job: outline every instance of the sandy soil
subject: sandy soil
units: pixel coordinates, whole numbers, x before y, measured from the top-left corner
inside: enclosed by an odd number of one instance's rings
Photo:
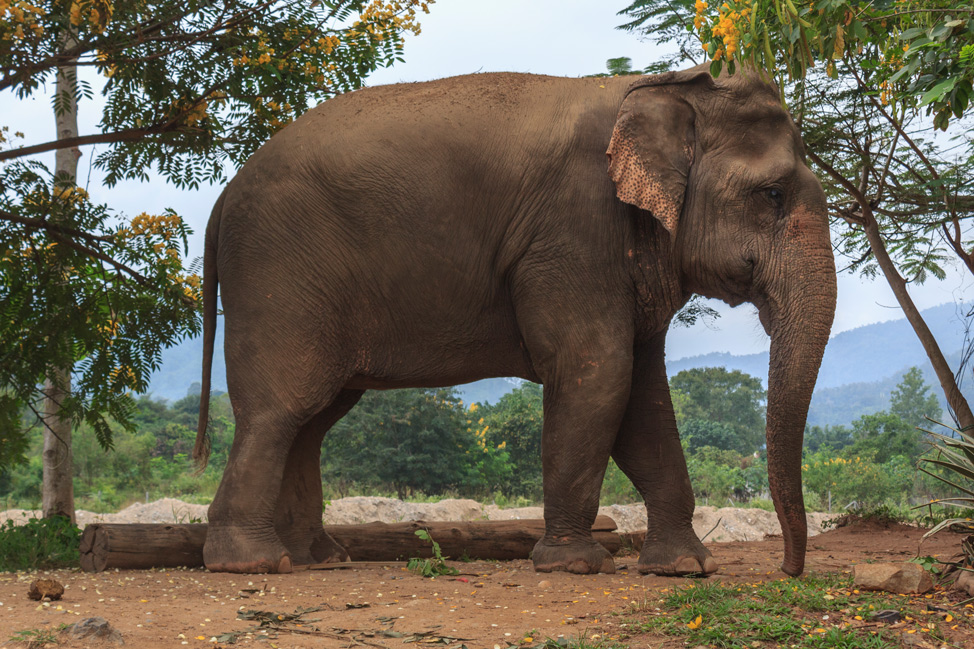
[[[66,587],[63,601],[41,604],[27,599],[28,584],[40,575],[0,573],[0,641],[21,629],[52,629],[96,615],[107,619],[132,647],[227,646],[232,633],[238,646],[303,647],[398,647],[408,640],[445,646],[498,648],[547,638],[616,637],[639,616],[651,615],[662,593],[686,582],[682,579],[640,576],[634,569],[636,556],[617,557],[617,575],[536,574],[528,561],[453,563],[462,575],[424,580],[399,564],[266,576],[214,574],[201,570],[134,571],[87,574],[68,569],[44,574],[60,580]],[[808,571],[848,571],[857,562],[905,560],[917,553],[922,529],[896,525],[889,527],[861,524],[829,531],[809,540]],[[780,537],[758,542],[707,543],[722,566],[716,579],[744,583],[785,578],[777,569],[783,552]],[[972,609],[957,605],[958,597],[939,590],[926,603],[951,608],[958,628],[947,633],[954,647],[973,647]],[[237,615],[256,610],[271,619],[308,609],[316,609],[279,632],[259,631],[256,620],[241,620]],[[956,552],[961,537],[944,533],[922,544],[921,554],[947,558]],[[681,639],[637,634],[624,640],[631,647],[681,647]],[[104,643],[62,639],[61,647],[103,647]]]

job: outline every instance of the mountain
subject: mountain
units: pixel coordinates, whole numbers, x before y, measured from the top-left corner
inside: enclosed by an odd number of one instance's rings
[[[839,333],[831,338],[826,349],[809,412],[808,423],[812,425],[845,425],[862,415],[886,409],[889,404],[889,395],[909,368],[917,365],[923,372],[925,381],[932,387],[946,413],[946,405],[935,374],[920,343],[907,320],[901,319],[867,325]],[[922,311],[922,315],[944,352],[950,367],[957,369],[964,337],[964,323],[952,302]],[[724,367],[730,370],[739,370],[758,377],[767,385],[768,352],[737,356],[726,353],[714,353],[668,361],[667,370],[671,376],[682,370],[701,367]],[[961,390],[969,401],[974,402],[974,381],[967,379]]]
[[[811,425],[846,424],[863,414],[888,408],[889,394],[907,370],[914,365],[921,367],[928,382],[940,398],[939,385],[920,344],[907,321],[901,319],[858,327],[832,336],[826,349],[809,415]],[[150,393],[155,397],[173,401],[185,396],[192,383],[200,381],[202,353],[201,337],[184,342],[163,352],[161,368],[150,381]],[[766,386],[769,355],[764,353],[737,356],[727,353],[713,353],[667,361],[667,369],[670,376],[682,370],[700,367],[722,367],[739,370],[761,378]],[[964,324],[953,302],[924,310],[922,314],[948,358],[948,362],[956,369],[964,336]],[[466,403],[482,402],[493,403],[520,383],[518,379],[494,378],[458,386],[461,397]],[[219,318],[213,368],[212,389],[226,391],[222,319]],[[963,393],[974,402],[974,381],[968,380]]]
[[[834,388],[852,383],[870,383],[901,375],[903,371],[914,365],[922,367],[927,361],[926,354],[907,320],[901,319],[872,324],[845,331],[834,336],[829,341],[818,376],[817,389]],[[667,361],[667,371],[671,376],[681,370],[700,367],[724,367],[730,370],[736,369],[762,378],[766,386],[769,357],[768,351],[755,354],[735,356],[728,353],[713,353]],[[959,353],[964,337],[964,323],[957,313],[956,304],[948,303],[922,311],[922,315],[946,356]]]
[[[198,393],[202,369],[202,336],[192,339],[186,340],[176,346],[163,351],[161,369],[152,376],[149,392],[152,397],[173,402],[186,396],[191,391]],[[502,396],[521,384],[522,380],[514,378],[491,378],[457,386],[460,397],[465,403],[496,403]],[[211,387],[213,391],[225,392],[227,388],[225,359],[223,344],[223,319],[218,317],[212,372]]]

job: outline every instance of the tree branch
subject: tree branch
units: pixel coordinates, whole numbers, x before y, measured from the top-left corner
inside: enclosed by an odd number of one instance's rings
[[[0,217],[4,220],[47,231],[53,239],[78,251],[85,255],[102,261],[112,266],[118,271],[126,274],[143,287],[150,287],[151,285],[147,278],[135,270],[95,248],[83,245],[70,237],[76,237],[93,242],[111,242],[110,238],[96,236],[71,228],[54,224],[44,220],[27,218],[1,210]]]
[[[143,128],[126,129],[119,131],[81,136],[51,141],[44,143],[0,152],[0,161],[18,158],[56,150],[94,144],[136,141],[151,135],[158,135],[177,130],[178,126],[171,122],[164,124]]]

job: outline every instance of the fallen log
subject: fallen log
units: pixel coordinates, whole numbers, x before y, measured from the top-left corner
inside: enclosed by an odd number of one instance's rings
[[[207,529],[207,524],[196,523],[192,524],[90,524],[85,527],[80,544],[80,563],[84,572],[99,572],[110,569],[145,569],[155,567],[198,567],[203,565],[203,550]]]
[[[428,558],[432,556],[431,545],[415,536],[415,531],[425,528],[439,545],[445,557],[495,560],[526,559],[544,532],[544,521],[540,519],[497,521],[437,522],[413,521],[387,524],[379,522],[355,525],[326,525],[325,530],[341,545],[347,549],[352,561],[395,561],[415,557]],[[82,536],[80,548],[82,569],[87,572],[98,572],[110,569],[137,569],[203,566],[202,551],[207,529],[207,524],[114,524],[100,523],[87,525]],[[614,521],[609,516],[598,516],[593,527],[593,537],[612,554],[623,546]]]

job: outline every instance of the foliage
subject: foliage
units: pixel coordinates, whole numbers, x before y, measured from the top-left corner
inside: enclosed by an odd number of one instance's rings
[[[698,368],[681,371],[670,379],[671,388],[687,396],[690,403],[680,404],[685,422],[678,419],[683,434],[690,434],[690,428],[702,439],[699,443],[693,443],[693,447],[711,445],[744,453],[751,453],[762,445],[765,430],[764,413],[765,392],[760,379],[736,370],[731,371],[721,368]],[[702,423],[689,425],[694,420]]]
[[[927,431],[935,440],[931,453],[921,459],[920,471],[949,486],[952,492],[950,497],[931,500],[928,505],[936,504],[944,507],[968,510],[974,507],[974,429],[957,429],[941,424],[950,434],[938,433]],[[964,518],[949,518],[934,526],[925,536],[934,534],[956,523],[971,520],[965,516]],[[930,471],[930,467],[940,467],[948,472],[947,475]]]
[[[863,415],[852,423],[853,443],[844,450],[847,455],[857,454],[868,455],[876,462],[882,464],[897,456],[905,457],[912,465],[924,450],[921,434],[915,427],[909,425],[898,416],[889,412],[882,411],[878,413]]]
[[[77,365],[70,396],[60,403],[60,416],[91,427],[102,444],[111,446],[113,421],[133,431],[131,391],[144,392],[150,372],[158,368],[161,349],[199,331],[199,279],[194,265],[185,263],[187,229],[180,216],[170,211],[127,218],[96,202],[68,176],[57,177],[32,155],[95,144],[106,145],[93,161],[111,186],[121,179],[146,179],[151,168],[180,188],[224,180],[228,166],[240,165],[265,140],[316,102],[360,86],[371,71],[401,59],[404,32],[418,33],[417,11],[426,11],[428,2],[417,0],[331,0],[310,3],[246,0],[178,2],[174,0],[43,1],[35,4],[17,1],[0,4],[0,89],[25,99],[44,91],[60,69],[74,91],[52,98],[56,114],[68,113],[75,100],[92,100],[98,91],[99,133],[15,147],[24,136],[0,124],[0,331],[0,437],[7,439],[0,461],[21,460],[24,444],[19,420],[22,406],[35,409],[42,377],[55,377],[54,370]]]
[[[78,565],[81,530],[66,517],[52,517],[43,519],[32,518],[22,525],[16,525],[13,520],[7,520],[0,528],[0,571],[15,571],[70,567]]]
[[[892,391],[890,397],[890,413],[898,417],[909,426],[919,426],[926,423],[929,419],[938,420],[942,415],[942,410],[934,394],[927,394],[930,388],[923,379],[922,372],[918,367],[914,366],[906,372],[897,388]]]
[[[826,447],[833,450],[841,450],[853,442],[851,430],[844,426],[829,426],[827,425],[823,427],[819,426],[807,426],[804,437],[804,447],[810,452],[815,452],[822,450]]]
[[[787,79],[802,79],[817,62],[832,79],[838,78],[837,62],[866,59],[874,76],[873,87],[882,89],[882,102],[910,109],[924,108],[936,127],[944,129],[952,116],[961,118],[969,104],[974,76],[974,6],[968,2],[925,0],[921,3],[905,3],[888,0],[867,3],[850,0],[821,0],[804,4],[783,0],[728,0],[711,8],[703,1],[697,1],[694,27],[715,70],[724,65],[733,70],[735,63],[747,61],[756,69],[766,69],[772,77],[778,76],[779,62]]]
[[[610,457],[600,493],[600,505],[606,506],[616,504],[629,504],[642,502],[642,498],[633,484]]]
[[[346,485],[355,484],[391,488],[401,499],[418,492],[443,493],[448,490],[483,489],[485,485],[493,487],[507,474],[502,467],[506,453],[504,445],[487,443],[485,427],[477,436],[469,426],[473,424],[453,388],[447,389],[417,389],[368,392],[354,409],[333,427],[326,437],[322,451],[324,479]],[[487,474],[476,473],[478,464]]]
[[[829,509],[846,506],[851,503],[858,503],[862,505],[877,505],[889,500],[900,502],[913,491],[914,479],[914,469],[909,460],[900,455],[894,456],[885,463],[880,463],[870,456],[833,456],[827,448],[814,453],[807,454],[803,460],[802,473],[805,490],[818,496],[823,505],[830,505]]]
[[[661,599],[657,615],[640,616],[629,626],[639,632],[655,632],[681,637],[685,646],[748,647],[761,645],[786,646],[807,649],[831,648],[866,649],[900,646],[900,634],[903,630],[943,642],[943,635],[934,621],[911,606],[909,598],[897,595],[854,590],[850,576],[811,573],[798,580],[790,579],[742,584],[725,584],[718,581],[694,581],[678,588]],[[898,610],[907,622],[904,629],[878,629],[863,622],[872,612],[886,609]]]
[[[500,490],[509,497],[516,494],[525,496],[539,502],[542,495],[541,445],[543,423],[542,386],[526,381],[523,385],[504,396],[495,405],[483,408],[483,423],[489,427],[488,438],[493,446],[504,444],[511,463],[516,468],[507,483],[500,486]]]
[[[431,536],[427,530],[421,529],[415,531],[415,535],[422,540],[431,543],[431,548],[432,556],[426,559],[413,557],[408,561],[407,568],[421,576],[430,578],[447,575],[456,575],[460,572],[455,568],[446,564],[439,545]]]
[[[199,396],[194,394],[169,406],[146,397],[136,400],[134,412],[136,431],[127,431],[114,423],[114,451],[106,451],[98,442],[92,429],[83,424],[73,436],[74,459],[74,489],[78,506],[93,511],[114,511],[134,501],[147,498],[176,497],[195,502],[208,501],[215,492],[232,442],[234,427],[228,397],[224,394],[211,398],[212,461],[203,474],[197,475],[186,451],[192,446],[196,430],[189,428],[198,413]],[[0,495],[6,498],[8,507],[13,504],[37,509],[41,502],[41,429],[36,427],[28,433],[28,461],[0,472]]]
[[[58,644],[59,640],[58,635],[53,629],[29,629],[15,632],[10,637],[11,642],[21,643],[25,649],[37,649]]]

